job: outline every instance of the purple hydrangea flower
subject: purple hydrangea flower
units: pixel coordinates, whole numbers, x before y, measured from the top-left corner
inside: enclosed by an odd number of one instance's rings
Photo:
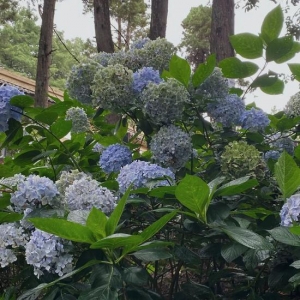
[[[236,125],[240,125],[240,121],[241,117],[245,110],[245,106],[244,102],[241,98],[234,94],[232,94],[227,96],[223,99],[221,99],[215,102],[207,104],[207,108],[208,114],[217,122],[221,123],[224,127],[228,127]]]
[[[247,110],[243,112],[240,119],[243,130],[244,129],[248,130],[252,132],[257,132],[264,131],[265,128],[269,125],[270,121],[267,115],[264,111],[255,108],[251,108],[251,110]]]
[[[173,185],[175,180],[175,175],[170,169],[164,168],[155,164],[152,164],[148,162],[136,160],[122,168],[117,178],[117,181],[119,185],[119,189],[122,194],[124,194],[131,184],[133,189],[152,186],[152,187]],[[163,177],[167,178],[162,180]]]
[[[104,172],[108,174],[113,172],[117,172],[120,171],[121,167],[122,167],[132,162],[132,156],[131,152],[129,148],[123,145],[119,144],[113,144],[108,147],[103,151],[101,156],[100,157],[99,165],[100,165]]]
[[[133,73],[133,89],[134,91],[139,93],[140,92],[147,86],[149,82],[152,82],[158,84],[163,80],[160,78],[159,71],[157,70],[155,70],[151,67],[145,67]]]
[[[292,226],[293,221],[298,221],[298,220],[300,213],[300,194],[296,194],[287,199],[286,203],[283,206],[280,212],[281,221],[281,225],[284,226]]]
[[[264,158],[266,161],[270,159],[277,160],[278,160],[279,156],[280,158],[281,153],[279,151],[273,150],[269,150],[271,151],[267,151],[264,155]]]

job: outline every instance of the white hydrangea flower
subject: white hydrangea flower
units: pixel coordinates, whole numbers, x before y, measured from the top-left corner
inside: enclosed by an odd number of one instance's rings
[[[3,268],[9,265],[9,264],[14,262],[17,261],[17,258],[15,254],[12,249],[0,248],[0,262],[1,268]]]
[[[90,124],[87,115],[84,110],[83,108],[76,107],[72,107],[66,111],[66,120],[71,120],[72,122],[72,127],[71,131],[75,133],[79,133],[88,131],[90,127]]]

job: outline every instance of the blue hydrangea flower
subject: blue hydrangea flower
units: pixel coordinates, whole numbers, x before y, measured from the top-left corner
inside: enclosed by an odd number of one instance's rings
[[[159,71],[155,70],[151,67],[145,67],[133,73],[133,89],[134,91],[139,93],[140,92],[147,86],[149,82],[154,82],[152,83],[158,84],[163,80],[160,78]]]
[[[144,48],[147,43],[151,41],[149,38],[142,38],[140,39],[139,39],[133,42],[130,48],[131,50],[134,49],[140,49]]]
[[[109,60],[112,58],[113,54],[114,53],[100,52],[96,54],[95,57],[93,57],[94,60],[104,67],[107,67],[109,63]]]
[[[40,230],[36,229],[31,236],[30,241],[26,244],[26,248],[25,252],[26,262],[34,267],[34,273],[38,278],[43,275],[47,273],[57,274],[61,276],[72,271],[73,267],[72,263],[73,257],[69,252],[71,246],[72,246],[71,242],[67,241],[48,233],[44,232]]]
[[[152,164],[148,162],[136,160],[120,169],[120,172],[117,178],[117,181],[119,185],[119,190],[123,195],[132,183],[132,189],[135,189],[145,187],[151,187],[166,186],[173,185],[175,181],[175,175],[170,169],[164,168],[155,164]],[[165,176],[167,178],[162,180]]]
[[[9,129],[8,128],[8,120],[11,118],[16,119],[14,120],[20,121],[21,117],[21,113],[22,111],[21,109],[11,105],[10,104],[9,102],[12,97],[19,95],[24,95],[24,93],[20,91],[16,88],[12,86],[8,85],[5,86],[0,86],[0,132],[4,132]]]
[[[132,154],[129,148],[123,145],[119,144],[113,144],[108,147],[103,151],[101,156],[100,157],[99,165],[100,165],[104,172],[108,174],[114,172],[119,172],[121,168],[122,167],[132,162]]]
[[[46,177],[41,177],[37,175],[29,175],[24,181],[20,182],[17,186],[17,190],[13,193],[12,193],[10,201],[14,206],[15,211],[20,212],[24,211],[27,208],[39,208],[46,205],[56,206],[56,198],[59,194],[56,186],[53,181]]]
[[[0,264],[1,268],[4,268],[10,264],[18,260],[17,259],[17,258],[13,250],[14,249],[0,248]]]
[[[266,161],[270,159],[277,160],[278,160],[279,156],[280,158],[281,153],[279,151],[273,150],[269,150],[271,151],[267,151],[264,155],[264,158]]]
[[[191,138],[188,134],[179,128],[173,125],[162,127],[153,137],[150,144],[150,149],[153,155],[154,161],[159,164],[172,169],[172,170],[176,170],[184,166],[186,162],[190,159],[193,151],[192,145]]]
[[[101,210],[105,213],[109,213],[115,208],[116,200],[114,196],[111,191],[104,187],[100,187],[98,182],[89,177],[86,177],[75,181],[65,189],[65,197],[64,201],[68,209],[72,211],[77,210],[90,210],[95,207]]]
[[[300,213],[300,194],[296,194],[287,199],[286,203],[283,206],[280,212],[281,221],[281,225],[284,226],[292,226],[293,222],[296,221],[294,222],[298,221]]]
[[[278,151],[281,153],[285,150],[288,154],[293,155],[294,153],[295,144],[293,140],[290,137],[280,133],[276,133],[268,137],[270,139],[269,143],[273,149]]]
[[[105,147],[99,143],[98,142],[93,146],[92,150],[93,152],[102,153],[104,151]]]
[[[242,113],[240,120],[243,129],[250,130],[248,131],[255,132],[259,132],[264,131],[267,126],[269,125],[270,121],[266,113],[259,109],[253,108],[250,109],[252,110],[247,110]]]
[[[240,121],[241,117],[245,110],[245,106],[244,102],[241,98],[234,94],[231,94],[220,100],[212,103],[207,104],[207,109],[208,115],[214,119],[214,121],[221,123],[224,127],[230,127],[236,125],[240,125]]]
[[[88,131],[90,127],[90,124],[87,115],[84,110],[83,108],[77,107],[72,107],[66,111],[66,120],[71,120],[72,122],[72,127],[71,131],[75,133],[79,133]]]

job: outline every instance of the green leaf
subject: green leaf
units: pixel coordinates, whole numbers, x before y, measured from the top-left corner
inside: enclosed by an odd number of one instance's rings
[[[238,227],[231,226],[228,226],[224,227],[219,228],[230,237],[238,243],[252,249],[259,250],[272,250],[274,246],[263,237],[255,233],[250,230]]]
[[[196,214],[199,219],[205,223],[206,223],[206,214],[210,201],[209,197],[210,191],[209,186],[200,178],[196,176],[186,175],[184,179],[180,182],[175,191],[175,195],[179,202],[186,207]]]
[[[114,131],[114,133],[121,141],[124,138],[128,131],[128,126],[127,117],[121,117],[117,123],[116,127]]]
[[[290,263],[290,266],[295,268],[297,269],[300,269],[300,260],[296,260],[298,261],[294,261],[291,265]]]
[[[290,70],[294,76],[296,80],[300,81],[300,64],[296,63],[290,63],[292,64],[288,64],[288,65],[290,69]]]
[[[195,134],[193,135],[192,136],[192,140],[193,146],[197,148],[201,148],[203,146],[207,144],[207,141],[204,135],[200,134]]]
[[[59,119],[54,123],[50,126],[50,128],[51,132],[59,139],[63,138],[64,137],[71,131],[72,125],[72,121],[69,120]]]
[[[299,124],[300,118],[300,117],[289,118],[285,116],[279,120],[276,125],[276,127],[279,131],[284,132],[282,131],[288,130]]]
[[[299,168],[293,159],[288,153],[284,152],[283,152],[278,160],[275,165],[274,173],[276,179],[284,198],[288,198],[289,197],[297,190],[300,185],[300,170]]]
[[[276,83],[277,79],[277,77],[271,74],[265,74],[256,78],[251,85],[252,88],[261,87],[265,87],[270,86]]]
[[[260,87],[261,91],[262,91],[267,94],[271,95],[275,95],[282,94],[284,89],[284,82],[281,80],[277,78],[276,82],[270,86]]]
[[[18,107],[22,109],[26,107],[29,107],[34,105],[34,99],[32,97],[25,95],[19,95],[12,97],[10,100],[10,104],[14,106]]]
[[[243,62],[237,58],[233,57],[229,58],[227,58],[223,60],[219,63],[219,66],[222,70],[222,72],[226,78],[245,78],[253,75],[258,71],[259,67],[255,64],[251,62]]]
[[[190,80],[191,73],[191,69],[189,64],[185,59],[181,58],[176,55],[173,55],[170,61],[169,68],[169,72],[173,78],[177,79],[180,82],[187,88]]]
[[[142,250],[132,253],[136,258],[145,262],[157,261],[158,260],[167,259],[173,256],[167,248],[153,248],[151,249],[146,249]]]
[[[22,152],[15,157],[14,159],[15,163],[19,164],[20,166],[24,166],[29,165],[33,163],[33,158],[34,158],[41,154],[41,151],[39,150],[28,150],[23,152]]]
[[[119,201],[116,207],[107,221],[105,228],[106,234],[106,236],[112,235],[115,231],[124,210],[125,205],[128,198],[129,197],[131,188],[129,188],[122,197]]]
[[[293,41],[293,46],[291,50],[287,53],[278,59],[275,60],[276,63],[279,64],[286,62],[293,58],[295,55],[295,54],[300,52],[300,43],[298,42]]]
[[[86,226],[92,231],[97,234],[99,234],[103,237],[107,236],[106,235],[105,226],[106,228],[107,220],[107,216],[100,210],[94,207],[93,207],[89,214],[86,222]]]
[[[261,38],[260,37],[250,33],[242,33],[230,36],[230,42],[233,47],[238,54],[245,58],[249,59],[253,59],[261,57],[263,52],[263,42]]]
[[[124,281],[128,284],[132,284],[140,286],[148,285],[147,284],[149,280],[149,275],[148,273],[144,268],[140,267],[128,267],[130,268],[126,268],[123,273],[123,277]]]
[[[192,77],[192,83],[195,88],[197,87],[207,79],[212,73],[213,72],[216,65],[216,56],[214,53],[207,58],[206,62],[203,63],[198,66]]]
[[[279,4],[278,6],[268,13],[265,18],[262,25],[261,30],[261,36],[265,41],[268,44],[272,41],[278,37],[282,29],[284,20],[283,12]]]
[[[290,228],[284,227],[277,227],[269,231],[268,229],[268,231],[275,240],[281,243],[293,246],[300,246],[300,238],[298,235],[291,233]]]
[[[47,111],[43,111],[43,112],[35,116],[34,118],[36,121],[44,123],[48,125],[52,125],[53,121],[54,123],[58,117],[58,113],[56,112]]]
[[[7,222],[8,223],[15,222],[21,220],[23,217],[23,215],[21,214],[10,212],[0,212],[0,224]]]
[[[235,242],[231,242],[231,243],[223,245],[221,250],[221,254],[224,259],[229,263],[230,263],[236,259],[248,250],[249,249],[245,246]]]
[[[215,196],[227,196],[236,195],[241,193],[245,191],[258,185],[258,181],[256,179],[252,179],[248,176],[231,181],[217,189],[214,195]]]
[[[239,96],[240,97],[241,97],[244,91],[242,89],[238,88],[235,88],[233,87],[229,89],[229,94],[235,94]]]
[[[294,225],[294,226],[289,228],[290,232],[296,235],[300,235],[300,226],[298,226]]]
[[[287,36],[283,37],[274,39],[267,47],[266,50],[266,61],[268,62],[277,60],[288,54],[291,50],[293,46],[293,37],[291,36]]]
[[[50,218],[29,218],[29,221],[37,228],[44,231],[55,235],[71,241],[86,243],[91,244],[96,241],[95,237],[90,229],[82,225],[62,219]]]

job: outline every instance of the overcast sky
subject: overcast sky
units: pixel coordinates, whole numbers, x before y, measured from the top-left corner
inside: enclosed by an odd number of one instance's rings
[[[65,38],[72,39],[70,38],[80,37],[84,39],[94,37],[94,26],[92,14],[82,15],[83,8],[81,0],[65,0],[62,2],[58,2],[55,17],[56,28],[65,33]],[[180,43],[182,36],[182,31],[181,22],[188,14],[191,8],[196,6],[209,4],[208,0],[169,0],[168,22],[167,29],[167,39],[176,45]],[[242,8],[236,10],[235,21],[235,33],[248,32],[258,34],[264,17],[275,5],[272,1],[268,0],[260,1],[259,8],[246,13]],[[292,82],[285,88],[284,95],[274,96],[269,96],[258,91],[253,95],[247,96],[247,103],[255,101],[258,106],[268,112],[275,106],[279,109],[283,109],[290,96],[299,91],[299,86],[297,82]],[[283,65],[269,64],[266,70],[271,70],[282,73],[290,74],[289,69]],[[279,0],[278,2],[285,8],[285,0]],[[299,62],[299,54],[292,62]]]

